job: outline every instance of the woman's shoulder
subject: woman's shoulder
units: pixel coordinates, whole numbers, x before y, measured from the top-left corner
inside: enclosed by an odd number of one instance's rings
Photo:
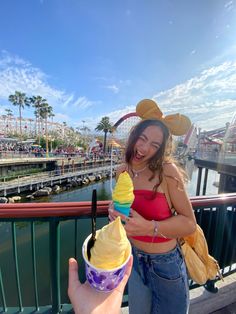
[[[179,167],[173,162],[166,162],[164,163],[163,164],[163,173],[167,181],[175,181],[183,183],[183,175],[182,171],[180,171]]]
[[[175,163],[171,162],[164,162],[163,165],[163,169],[164,175],[169,176],[174,176],[178,174],[179,174],[179,170]]]

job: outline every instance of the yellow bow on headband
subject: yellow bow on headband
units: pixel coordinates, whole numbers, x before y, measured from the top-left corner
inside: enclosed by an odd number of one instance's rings
[[[168,128],[172,134],[178,136],[183,135],[187,133],[191,126],[191,122],[189,118],[187,116],[179,114],[179,113],[166,116],[165,115],[164,117],[162,112],[156,103],[156,102],[150,99],[143,99],[137,104],[136,108],[136,112],[138,116],[142,119],[156,119],[162,121]]]

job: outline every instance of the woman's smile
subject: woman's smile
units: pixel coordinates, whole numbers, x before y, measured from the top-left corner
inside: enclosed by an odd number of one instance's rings
[[[134,153],[133,162],[136,164],[142,165],[147,163],[156,153],[159,149],[163,141],[163,133],[159,126],[148,126],[142,133],[139,137],[134,147]]]

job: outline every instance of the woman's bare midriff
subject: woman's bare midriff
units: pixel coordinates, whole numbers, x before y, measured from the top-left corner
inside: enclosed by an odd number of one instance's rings
[[[168,242],[156,243],[145,242],[134,239],[130,239],[130,242],[138,249],[147,253],[155,254],[156,253],[165,253],[170,251],[175,248],[177,243],[176,239],[172,239],[169,241]]]

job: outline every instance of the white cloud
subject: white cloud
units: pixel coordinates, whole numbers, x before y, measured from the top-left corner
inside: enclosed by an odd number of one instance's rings
[[[119,92],[119,87],[116,85],[115,84],[111,85],[103,86],[104,88],[109,89],[114,93],[115,93],[115,94]]]
[[[119,82],[121,84],[124,86],[130,86],[131,84],[131,80],[127,79],[128,80],[124,80],[120,79]]]
[[[33,95],[40,94],[50,102],[62,103],[66,101],[69,96],[64,93],[64,91],[61,91],[50,86],[47,82],[47,78],[46,74],[39,69],[33,66],[28,62],[23,60],[16,56],[13,56],[4,51],[0,60],[0,98],[4,99],[8,99],[8,96],[13,93],[17,90],[24,92],[28,95]]]
[[[60,123],[64,122],[69,123],[71,119],[68,115],[61,113],[56,113],[54,119],[54,121],[56,121]]]
[[[71,95],[67,98],[63,104],[63,107],[66,108],[74,99],[74,95],[73,94]]]
[[[236,108],[236,62],[230,61],[232,62],[227,61],[216,66],[209,67],[205,69],[198,75],[168,90],[160,92],[152,97],[159,103],[159,104],[164,114],[170,114],[178,112],[188,115],[195,124],[204,129],[212,129],[224,126],[226,122],[231,121],[233,115]],[[112,123],[115,123],[121,117],[130,112],[135,112],[135,106],[130,105],[120,110],[116,110],[106,114],[103,114],[103,116],[107,115]],[[98,122],[101,120],[102,116],[91,119],[89,118],[85,119],[89,127],[93,130]]]
[[[232,61],[228,61],[215,66],[209,67],[190,79],[167,90],[158,93],[153,96],[153,98],[159,105],[165,115],[176,113],[178,112],[189,116],[192,122],[203,129],[209,130],[224,126],[226,122],[230,122],[236,110],[236,62]],[[102,114],[109,117],[111,122],[114,123],[120,118],[126,114],[135,111],[135,105],[131,105],[121,109]],[[91,129],[94,129],[97,123],[101,120],[102,116],[91,119],[89,118],[85,119]]]
[[[78,109],[86,109],[94,105],[96,103],[89,100],[85,97],[79,97],[75,102],[70,105],[71,106],[76,107]]]
[[[219,127],[224,126],[226,122],[230,121],[236,108],[236,61],[227,61],[220,63],[218,58],[218,65],[208,66],[197,75],[184,82],[164,91],[159,92],[152,97],[159,103],[164,114],[169,114],[179,112],[188,115],[195,124],[204,129],[213,129]],[[89,128],[94,129],[96,125],[106,114],[114,124],[121,117],[127,113],[135,110],[135,106],[127,106],[121,110],[117,110],[97,116],[98,111],[94,110],[91,117],[86,117],[84,114],[88,108],[95,107],[102,104],[100,101],[91,101],[85,96],[80,96],[55,88],[48,83],[49,77],[38,68],[34,67],[28,62],[16,56],[11,55],[5,51],[0,52],[0,105],[0,114],[4,114],[5,105],[9,95],[17,90],[23,91],[28,95],[42,95],[53,106],[55,115],[54,121],[65,121],[70,125],[75,124],[78,115],[84,120]],[[108,84],[102,88],[108,88],[114,93],[118,93],[123,87],[132,85],[130,80],[123,80],[119,79],[116,84]],[[232,46],[228,52],[225,52],[224,59],[229,60],[236,50],[236,46]],[[101,76],[99,79],[107,83],[112,80]],[[27,109],[23,112],[27,115]]]
[[[224,6],[226,10],[230,11],[231,10],[233,9],[234,5],[233,1],[229,1],[227,2],[226,2]]]
[[[109,77],[111,78],[101,76],[99,77],[94,77],[93,79],[98,81],[102,81],[104,82],[102,86],[101,84],[101,87],[112,91],[115,94],[119,93],[121,89],[126,88],[124,87],[129,87],[131,84],[132,83],[130,79],[118,79],[114,77]],[[104,85],[105,84],[107,85]]]
[[[67,110],[71,108],[75,108],[79,110],[83,110],[93,106],[97,102],[93,102],[84,96],[75,98],[75,95],[72,93],[66,93],[65,91],[55,88],[48,83],[48,76],[38,68],[32,66],[29,62],[22,59],[3,50],[0,54],[0,104],[3,99],[6,103],[10,94],[15,94],[13,93],[17,90],[25,93],[29,96],[34,95],[40,95],[47,99],[48,103],[52,105],[54,110],[55,115],[55,122],[57,118],[61,120],[60,115],[55,112],[58,110]]]
[[[165,114],[167,114],[179,112],[190,116],[191,120],[199,126],[206,129],[213,129],[220,126],[224,126],[227,121],[230,121],[236,109],[236,62],[225,62],[217,66],[212,67],[202,71],[198,76],[196,76],[181,84],[177,85],[173,88],[159,93],[152,97],[159,103],[162,110]]]

